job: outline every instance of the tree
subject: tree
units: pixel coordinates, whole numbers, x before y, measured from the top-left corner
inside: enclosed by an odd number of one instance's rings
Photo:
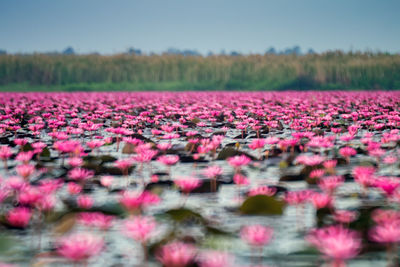
[[[307,54],[316,54],[316,52],[311,48],[309,48]]]
[[[232,56],[239,56],[242,54],[236,51],[233,51],[229,54]]]
[[[73,48],[71,47],[67,47],[62,53],[62,54],[67,55],[71,55],[75,54],[75,52]]]
[[[132,47],[128,49],[127,54],[131,55],[135,54],[136,55],[141,55],[142,53],[143,52],[139,49],[136,49]]]
[[[266,52],[266,54],[276,54],[277,52],[275,48],[274,47],[270,47]]]

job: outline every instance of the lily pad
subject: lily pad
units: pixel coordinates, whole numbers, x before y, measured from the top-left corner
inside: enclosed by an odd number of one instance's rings
[[[224,147],[219,153],[217,157],[217,160],[225,160],[231,157],[238,155],[245,155],[250,158],[250,159],[255,160],[255,157],[252,156],[247,153],[236,149],[232,147]]]
[[[101,212],[108,215],[112,215],[122,217],[126,214],[126,212],[122,205],[116,202],[110,202],[96,207],[96,206],[91,208],[90,211],[95,212],[93,211],[100,212]]]
[[[264,195],[256,195],[246,199],[243,203],[239,209],[242,214],[251,215],[282,215],[285,205],[285,203],[272,197]]]
[[[231,235],[230,233],[221,229],[211,226],[206,226],[205,228],[208,234],[217,235],[226,236]]]
[[[281,177],[280,177],[279,181],[282,182],[300,181],[302,181],[306,178],[305,177],[304,175],[300,173],[301,174],[288,174]]]
[[[76,224],[76,214],[74,213],[70,213],[65,215],[64,215],[54,228],[54,233],[57,234],[61,235],[66,233],[70,231]]]
[[[32,151],[34,150],[31,144],[29,143],[25,144],[23,147],[22,145],[22,150],[23,152]]]
[[[125,154],[131,154],[135,153],[135,146],[132,144],[128,143],[126,144],[125,144],[122,150],[122,153]]]
[[[50,158],[50,150],[46,147],[45,147],[40,154],[40,158]]]
[[[214,193],[212,189],[212,180],[207,178],[208,179],[202,179],[202,181],[201,185],[190,192],[191,193],[197,194],[198,193]],[[220,184],[218,180],[215,183],[215,188],[216,192],[218,192]]]
[[[103,155],[98,158],[101,160],[102,164],[105,163],[113,162],[117,160],[118,159],[110,155]]]
[[[146,185],[145,190],[150,191],[154,190],[152,189],[163,188],[168,188],[173,186],[174,182],[171,180],[162,180],[164,181],[153,182]]]
[[[322,227],[328,225],[329,225],[329,218],[332,214],[331,209],[327,208],[316,209],[316,219],[317,225],[318,227]]]
[[[189,209],[183,208],[179,208],[177,209],[171,209],[165,212],[165,214],[169,215],[171,219],[177,222],[183,222],[194,221],[198,221],[199,223],[203,223],[206,221],[205,220],[200,214]]]

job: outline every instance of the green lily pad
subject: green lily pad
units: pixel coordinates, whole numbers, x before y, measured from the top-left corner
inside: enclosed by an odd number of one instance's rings
[[[94,164],[101,164],[113,162],[117,160],[118,159],[110,155],[106,155],[96,156],[89,155],[82,158],[86,161],[84,162],[86,162]]]
[[[205,230],[206,230],[208,234],[214,235],[227,236],[231,235],[232,234],[228,232],[218,228],[211,226],[207,225],[209,226],[205,226]]]
[[[251,160],[255,160],[255,157],[245,152],[235,149],[236,148],[226,146],[226,147],[222,149],[219,153],[217,157],[217,160],[225,160],[231,157],[238,155],[245,155],[251,159]]]
[[[251,215],[282,215],[285,205],[286,204],[282,201],[278,200],[273,197],[268,196],[264,195],[257,195],[248,198],[245,200],[239,209],[242,214]]]
[[[184,208],[181,208],[177,209],[171,209],[165,212],[165,214],[169,215],[171,219],[177,222],[192,221],[198,221],[199,223],[203,223],[206,221],[205,220],[200,214],[189,209]]]
[[[317,225],[318,227],[322,227],[328,225],[327,223],[327,219],[332,215],[331,209],[329,208],[321,208],[316,210],[316,219]]]
[[[110,202],[102,205],[101,206],[93,207],[89,210],[92,211],[101,212],[108,215],[112,215],[122,217],[127,213],[120,203],[114,202]]]
[[[113,162],[117,160],[118,159],[110,155],[103,155],[99,157],[103,165],[103,163],[106,163]]]
[[[292,256],[299,255],[305,255],[316,256],[320,256],[320,252],[315,248],[310,246],[308,247],[307,247],[299,251],[296,251],[289,254],[290,255],[294,255]]]
[[[51,152],[50,154],[50,150],[46,147],[45,147],[40,154],[40,158],[50,158]]]
[[[34,150],[31,144],[29,143],[25,144],[23,147],[22,145],[22,150],[23,152],[32,151]]]

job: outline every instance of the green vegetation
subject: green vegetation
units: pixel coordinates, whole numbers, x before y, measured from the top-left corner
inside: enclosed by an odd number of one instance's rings
[[[21,55],[0,55],[0,91],[87,91],[160,90],[278,90],[295,89],[299,90],[316,89],[400,89],[400,55],[393,55],[382,53],[345,53],[337,51],[320,54],[296,55],[276,55],[272,54],[239,56],[226,56],[222,55],[205,57],[199,56],[165,55],[127,55],[123,54],[110,56],[94,55],[51,55],[43,54]]]

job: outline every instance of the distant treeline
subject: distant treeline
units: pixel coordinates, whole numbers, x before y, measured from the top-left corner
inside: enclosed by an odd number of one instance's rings
[[[27,87],[37,88],[44,87],[60,90],[165,90],[277,90],[296,89],[300,90],[315,89],[400,89],[400,55],[366,52],[351,52],[347,53],[337,51],[320,54],[288,55],[265,54],[261,55],[217,55],[213,56],[153,55],[122,54],[109,56],[101,55],[49,55],[43,54],[15,55],[5,54],[0,56],[0,85],[2,90],[16,88],[16,84],[22,84]]]

